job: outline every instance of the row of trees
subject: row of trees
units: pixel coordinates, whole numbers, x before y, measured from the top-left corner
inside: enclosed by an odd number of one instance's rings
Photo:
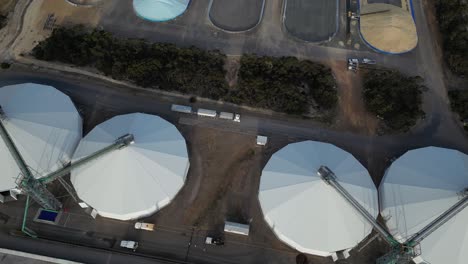
[[[425,114],[421,109],[422,101],[422,79],[419,77],[408,77],[396,71],[390,70],[373,70],[365,73],[363,92],[364,101],[368,110],[373,113],[384,122],[385,126],[391,130],[396,131],[406,131],[415,125],[416,121]]]
[[[292,57],[277,58],[248,55],[242,57],[239,73],[239,81],[236,89],[230,91],[225,78],[226,72],[224,68],[225,55],[215,51],[204,51],[194,47],[188,48],[180,48],[170,44],[151,44],[139,39],[121,39],[114,37],[111,33],[100,30],[89,31],[81,26],[77,26],[70,28],[58,28],[54,30],[50,37],[40,43],[33,49],[32,54],[38,59],[50,61],[58,61],[79,66],[91,66],[116,79],[129,80],[144,87],[175,91],[215,99],[220,99],[240,104],[271,109],[292,114],[303,114],[308,112],[310,104],[322,109],[334,108],[337,100],[337,92],[331,70],[321,65],[307,61],[301,61]]]
[[[449,94],[451,105],[452,110],[458,113],[460,117],[463,121],[468,120],[468,90],[452,90],[454,91],[449,91]],[[468,126],[465,125],[465,127],[468,131]]]
[[[468,46],[468,1],[464,0],[436,0],[436,8],[437,16],[441,32],[442,32],[444,51],[447,63],[453,72],[457,74],[464,75],[468,75],[468,51],[466,47]]]
[[[204,97],[215,99],[221,99],[228,91],[225,76],[224,64],[225,56],[217,51],[204,51],[195,47],[187,48],[179,48],[171,44],[151,44],[139,39],[118,39],[108,32],[98,30],[88,31],[80,25],[70,28],[58,28],[54,30],[50,37],[40,43],[33,49],[32,54],[38,59],[50,61],[58,61],[79,66],[91,66],[116,79],[130,80],[141,86],[198,95]]]
[[[244,103],[255,106],[293,114],[303,114],[308,112],[311,105],[321,109],[329,109],[335,107],[337,100],[337,91],[335,86],[335,82],[330,69],[319,64],[304,60],[299,60],[294,57],[283,57],[279,58],[269,57],[258,57],[254,55],[244,55],[241,59],[241,66],[239,72],[239,78],[237,90],[233,91],[229,97],[230,101],[237,103]]]

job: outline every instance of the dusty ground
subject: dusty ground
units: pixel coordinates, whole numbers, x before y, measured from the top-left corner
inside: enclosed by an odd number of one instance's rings
[[[230,88],[231,87],[232,88],[236,86],[238,78],[238,72],[240,68],[240,56],[228,56],[226,60],[225,67],[224,65],[226,72],[226,80]]]
[[[63,1],[51,0],[34,0],[29,7],[24,20],[24,28],[21,34],[15,42],[14,47],[14,54],[16,55],[30,52],[35,45],[40,41],[46,38],[52,32],[51,28],[47,29],[44,26],[49,15],[53,13],[56,20],[55,25],[83,24],[92,27],[96,26],[99,19],[99,6],[91,8],[83,7],[75,7]]]
[[[387,52],[398,53],[405,52],[413,49],[416,47],[418,40],[415,24],[411,15],[408,11],[393,5],[377,3],[378,4],[361,4],[361,11],[360,28],[363,38],[371,45],[376,48]]]
[[[0,14],[5,14],[12,10],[17,1],[18,0],[2,0],[0,3]]]
[[[359,74],[346,70],[346,62],[334,62],[332,65],[332,69],[337,82],[339,99],[338,105],[339,107],[338,115],[335,122],[335,126],[346,131],[351,131],[368,135],[375,135],[378,127],[378,121],[374,115],[366,111],[362,95],[362,80]]]

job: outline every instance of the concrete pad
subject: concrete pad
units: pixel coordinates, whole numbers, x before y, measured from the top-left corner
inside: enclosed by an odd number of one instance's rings
[[[260,22],[263,11],[264,4],[264,0],[213,0],[210,9],[209,15],[210,19],[215,26],[228,31],[246,31],[256,26]]]
[[[338,28],[338,21],[337,17],[338,13],[338,1],[334,0],[287,0],[286,3],[284,24],[287,30],[294,36],[305,41],[318,42],[329,40],[336,32]]]

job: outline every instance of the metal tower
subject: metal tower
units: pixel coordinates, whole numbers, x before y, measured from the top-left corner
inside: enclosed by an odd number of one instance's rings
[[[336,179],[336,175],[326,166],[321,166],[317,173],[324,181],[330,185],[364,217],[385,240],[392,248],[390,252],[376,260],[378,264],[409,264],[414,257],[415,257],[421,254],[419,245],[421,241],[435,231],[458,213],[468,206],[468,188],[463,189],[459,194],[461,198],[457,203],[427,225],[419,232],[414,235],[404,243],[400,243],[368,213],[366,209],[347,192]]]
[[[12,139],[8,133],[4,125],[7,118],[0,105],[0,135],[12,156],[19,168],[21,172],[21,176],[17,180],[18,187],[30,195],[34,200],[40,204],[43,208],[51,210],[60,210],[62,205],[47,189],[45,185],[40,182],[34,177],[29,168],[16,147]]]
[[[18,187],[22,189],[29,196],[37,202],[45,209],[57,211],[61,209],[62,205],[46,187],[46,184],[51,182],[57,179],[61,181],[67,191],[74,197],[73,188],[70,186],[61,178],[67,174],[73,169],[102,156],[114,150],[120,149],[134,143],[134,137],[130,133],[116,139],[114,143],[92,154],[77,161],[70,165],[48,175],[41,179],[36,179],[19,152],[9,134],[4,126],[4,122],[8,120],[0,105],[0,134],[21,172],[21,177],[18,178],[17,183]]]

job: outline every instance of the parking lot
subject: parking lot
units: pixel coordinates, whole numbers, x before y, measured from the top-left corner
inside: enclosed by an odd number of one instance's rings
[[[237,32],[240,31],[245,31],[254,28],[261,20],[264,4],[264,0],[239,0],[235,1],[229,0],[213,0],[210,6],[209,16],[212,23],[216,26],[224,30]]]
[[[286,0],[285,5],[284,24],[288,32],[292,35],[303,40],[313,42],[320,42],[329,40],[336,33],[338,25],[338,1],[334,0],[318,0],[314,1],[306,0]]]

